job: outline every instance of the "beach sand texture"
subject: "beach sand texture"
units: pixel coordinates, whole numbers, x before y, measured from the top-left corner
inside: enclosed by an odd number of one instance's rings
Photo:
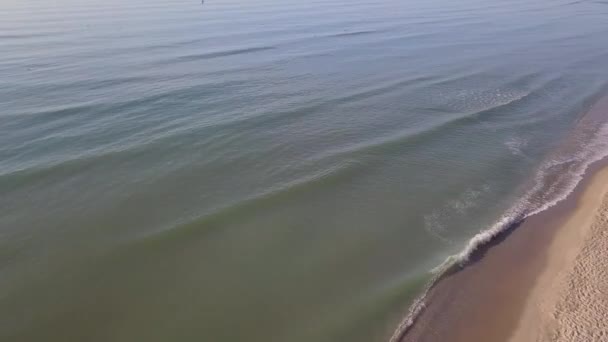
[[[558,232],[549,249],[546,267],[534,287],[529,297],[518,327],[509,341],[570,342],[593,342],[608,341],[608,170],[604,168],[596,174],[581,197],[575,210]]]

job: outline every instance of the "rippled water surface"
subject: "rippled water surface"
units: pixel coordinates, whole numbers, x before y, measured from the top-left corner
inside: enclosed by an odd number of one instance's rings
[[[473,235],[490,227],[533,187],[540,193],[524,204],[548,204],[580,174],[580,166],[608,150],[608,135],[597,118],[585,128],[585,111],[608,90],[608,1],[493,0],[369,1],[220,0],[78,1],[3,0],[0,9],[0,341],[164,341],[265,342],[386,341],[430,276],[430,270],[464,248]]]

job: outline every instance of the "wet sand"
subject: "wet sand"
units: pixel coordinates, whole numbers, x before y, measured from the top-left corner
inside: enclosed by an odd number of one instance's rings
[[[455,269],[438,281],[428,294],[424,311],[399,340],[422,342],[507,341],[511,342],[546,341],[608,341],[607,323],[608,301],[608,207],[608,170],[605,160],[594,165],[583,180],[569,197],[548,210],[532,216],[519,223],[473,256],[474,260],[463,268]]]

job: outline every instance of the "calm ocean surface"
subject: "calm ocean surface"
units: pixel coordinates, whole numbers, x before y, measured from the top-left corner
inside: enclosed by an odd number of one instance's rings
[[[75,1],[3,0],[0,4],[0,341],[50,341],[369,342],[386,342],[438,265],[464,249],[470,239],[502,219],[541,210],[567,193],[589,162],[608,153],[608,131],[601,120],[586,120],[584,114],[608,89],[608,2],[559,0],[433,0],[305,1],[283,0],[185,0]]]

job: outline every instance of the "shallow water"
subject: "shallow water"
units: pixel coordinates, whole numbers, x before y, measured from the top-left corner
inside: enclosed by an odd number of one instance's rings
[[[474,235],[491,226],[516,204],[537,210],[563,195],[587,162],[608,150],[600,120],[584,120],[587,109],[606,92],[608,83],[608,3],[600,1],[354,1],[168,1],[8,1],[0,6],[0,338],[13,341],[327,341],[386,341],[430,276],[430,270],[464,248]]]

